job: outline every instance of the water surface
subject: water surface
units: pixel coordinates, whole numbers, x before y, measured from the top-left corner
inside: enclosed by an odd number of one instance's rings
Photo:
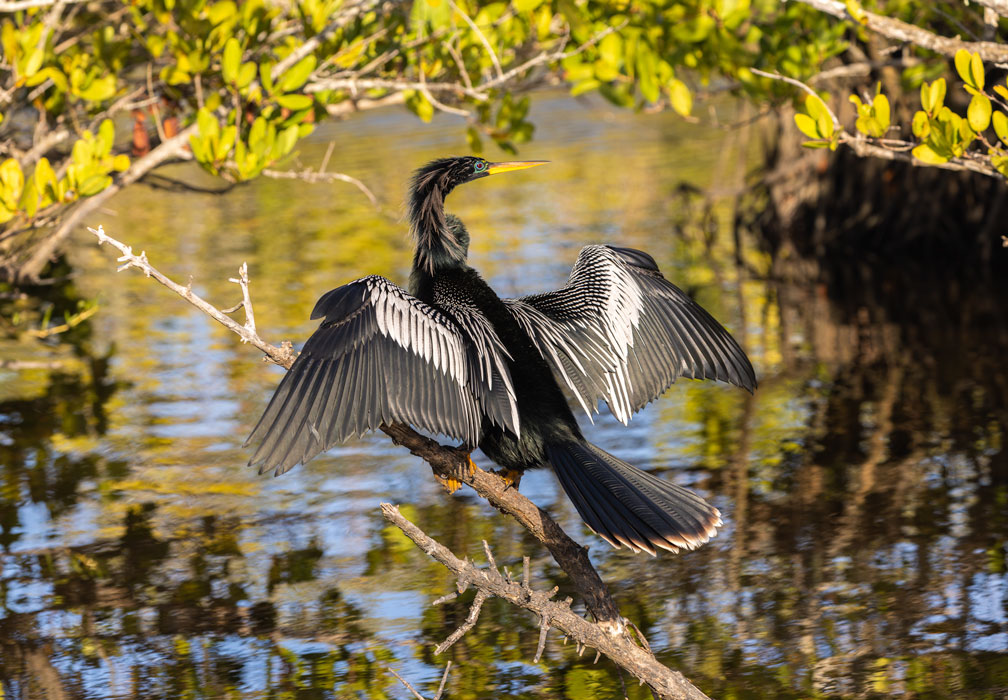
[[[861,271],[853,285],[775,281],[756,242],[732,237],[732,207],[754,158],[739,132],[683,123],[672,115],[634,115],[571,99],[540,96],[535,105],[536,139],[520,157],[554,161],[550,166],[466,185],[448,199],[473,236],[471,261],[503,296],[530,293],[562,285],[581,245],[606,241],[643,249],[741,339],[756,366],[761,386],[753,397],[731,386],[683,381],[624,427],[606,414],[584,428],[591,441],[641,467],[691,487],[721,509],[726,524],[714,541],[694,553],[654,558],[611,549],[586,531],[549,471],[527,473],[521,490],[586,545],[625,613],[643,629],[659,656],[714,697],[1005,697],[1008,693],[1008,463],[1003,442],[1008,415],[1006,291],[911,271]],[[446,659],[454,661],[447,698],[612,698],[622,692],[619,673],[551,635],[543,661],[532,664],[539,629],[532,616],[491,600],[474,630],[440,658],[431,649],[464,620],[472,594],[435,609],[430,602],[455,588],[453,579],[381,519],[377,504],[388,500],[456,553],[483,561],[482,539],[512,568],[530,554],[537,586],[569,588],[547,553],[520,528],[465,490],[446,496],[424,464],[379,435],[338,447],[276,480],[250,472],[242,444],[282,373],[215,323],[136,271],[116,274],[116,254],[81,235],[73,244],[74,294],[98,300],[102,309],[73,339],[73,351],[54,347],[63,369],[0,373],[0,697],[109,698],[408,698],[389,667],[432,694]],[[465,151],[463,130],[449,118],[427,126],[394,109],[323,126],[300,150],[301,165],[317,165],[331,139],[336,142],[331,166],[366,181],[383,204],[377,212],[354,187],[262,179],[217,196],[133,186],[88,222],[146,252],[154,265],[223,308],[239,301],[238,288],[226,280],[247,260],[260,333],[270,342],[303,341],[314,327],[307,314],[323,291],[370,272],[404,283],[411,257],[400,205],[410,171],[430,158]],[[169,175],[213,186],[190,166],[176,166]],[[650,697],[628,679],[629,698]]]

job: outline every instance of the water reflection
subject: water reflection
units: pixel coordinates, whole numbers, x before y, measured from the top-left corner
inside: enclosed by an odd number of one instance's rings
[[[743,176],[747,154],[718,152],[726,136],[663,116],[629,115],[564,99],[542,98],[536,144],[521,156],[550,158],[555,165],[455,196],[449,203],[474,232],[473,259],[502,294],[524,293],[560,284],[583,243],[608,240],[649,249],[663,268],[744,339],[762,380],[756,396],[711,384],[683,383],[637,417],[629,430],[605,416],[585,430],[598,445],[701,492],[725,513],[726,528],[708,547],[680,557],[643,558],[611,550],[589,536],[548,472],[529,473],[521,489],[585,541],[626,613],[642,627],[661,657],[716,697],[997,697],[1008,689],[1008,461],[1003,443],[1008,416],[1008,293],[997,274],[944,282],[941,267],[851,265],[845,256],[765,255],[751,239],[735,249],[729,203],[708,201],[702,192]],[[83,240],[73,256],[80,295],[98,297],[102,307],[76,338],[79,370],[5,375],[0,407],[0,677],[4,697],[407,697],[387,668],[429,688],[451,657],[449,697],[614,697],[621,689],[617,672],[551,637],[543,662],[534,665],[536,620],[489,601],[477,627],[440,658],[431,649],[464,620],[472,595],[431,608],[455,583],[377,514],[378,501],[389,500],[457,553],[481,559],[483,538],[508,565],[531,553],[538,585],[570,593],[565,577],[520,528],[471,496],[446,497],[422,465],[380,437],[348,444],[279,479],[260,478],[242,468],[248,454],[239,446],[279,376],[225,332],[139,275],[116,275],[109,253]],[[308,336],[307,314],[319,293],[368,271],[403,279],[410,262],[402,223],[372,209],[354,190],[262,181],[219,198],[135,189],[120,195],[105,226],[223,307],[234,302],[237,290],[225,280],[248,259],[259,327],[273,341]],[[314,164],[332,136],[348,145],[339,167],[369,183],[394,213],[410,168],[430,157],[461,150],[461,131],[448,121],[428,129],[392,112],[379,123],[364,119],[327,127],[301,159]],[[650,697],[631,681],[629,698]]]

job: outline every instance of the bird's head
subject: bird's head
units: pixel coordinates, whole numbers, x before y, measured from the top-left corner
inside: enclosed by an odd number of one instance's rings
[[[458,240],[447,223],[444,210],[444,199],[456,186],[491,175],[534,167],[549,161],[527,161],[491,162],[479,157],[466,156],[437,159],[428,163],[414,173],[409,192],[409,215],[411,230],[417,242],[417,254],[422,264],[432,272],[441,263],[464,262],[468,240],[464,243]]]

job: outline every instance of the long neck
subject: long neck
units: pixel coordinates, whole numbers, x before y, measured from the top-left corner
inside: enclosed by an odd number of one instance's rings
[[[410,228],[416,244],[414,268],[433,274],[442,269],[464,265],[467,253],[468,235],[463,241],[458,234],[462,223],[444,212],[444,199],[450,191],[444,172],[420,173],[414,181],[410,196],[409,209]],[[458,226],[452,225],[458,221]]]

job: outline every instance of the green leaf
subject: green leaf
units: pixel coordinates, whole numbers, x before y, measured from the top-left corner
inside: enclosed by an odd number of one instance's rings
[[[116,89],[116,80],[113,75],[109,75],[102,78],[95,79],[88,87],[78,92],[79,97],[89,101],[96,102],[104,101],[114,96]]]
[[[828,139],[832,137],[834,130],[834,125],[828,109],[822,99],[815,95],[808,95],[805,100],[806,111],[815,120],[820,137]]]
[[[1008,100],[1008,89],[1000,85],[998,85],[993,88],[995,92],[1003,98],[1003,99]]]
[[[247,87],[254,79],[257,73],[257,68],[255,64],[251,62],[248,62],[241,65],[237,78],[235,82],[237,88],[241,90]]]
[[[274,90],[274,84],[272,78],[272,71],[274,64],[269,61],[265,61],[259,64],[260,83],[267,94],[271,94]]]
[[[279,86],[281,91],[286,92],[292,92],[301,88],[306,82],[317,65],[317,58],[313,55],[308,55],[288,70],[280,79]]]
[[[660,98],[660,89],[657,74],[658,58],[647,44],[639,44],[637,54],[636,67],[640,90],[643,97],[649,102],[654,103]]]
[[[891,124],[891,113],[889,101],[884,94],[878,93],[873,100],[872,106],[874,111],[874,115],[879,125],[881,132],[879,136],[884,136]]]
[[[670,84],[669,94],[671,104],[674,110],[683,116],[689,116],[691,112],[693,104],[693,97],[691,92],[684,82],[677,79],[673,79]]]
[[[17,210],[17,204],[24,186],[24,177],[20,164],[14,158],[9,158],[0,165],[0,200],[7,209],[13,212]]]
[[[96,155],[100,158],[106,156],[110,153],[114,143],[114,125],[111,119],[104,119],[99,127],[96,140]]]
[[[947,162],[948,158],[940,155],[933,150],[928,144],[920,144],[912,150],[912,154],[918,159],[925,163],[932,165],[937,165]]]
[[[234,125],[229,125],[222,130],[220,138],[217,142],[214,149],[214,161],[222,161],[226,159],[235,143],[237,136],[237,127]]]
[[[971,56],[970,67],[972,78],[972,86],[979,90],[983,90],[985,83],[985,75],[982,61],[978,53],[974,52]]]
[[[260,152],[265,149],[263,148],[267,130],[267,124],[265,119],[261,117],[257,117],[253,122],[248,138],[248,145],[251,151],[256,152]]]
[[[866,25],[868,21],[868,16],[857,0],[846,0],[845,4],[847,11],[854,20],[863,25]]]
[[[118,172],[123,172],[130,167],[130,162],[129,157],[125,154],[118,154],[113,159],[112,168]]]
[[[930,131],[930,121],[927,115],[924,111],[917,111],[914,116],[912,122],[912,131],[915,136],[920,139],[926,139]]]
[[[32,76],[40,69],[45,55],[44,47],[36,47],[31,53],[19,71],[20,77],[25,78]]]
[[[112,182],[112,178],[106,174],[98,173],[94,173],[85,178],[78,186],[78,191],[81,196],[92,196],[106,189]]]
[[[1002,111],[995,111],[992,116],[992,121],[995,133],[1002,142],[1008,145],[1008,118]]]
[[[971,73],[971,55],[969,51],[961,47],[956,53],[954,58],[954,62],[956,70],[961,79],[968,85],[973,85]]]
[[[278,95],[274,98],[279,105],[293,112],[311,107],[313,103],[312,97],[306,95],[296,94],[288,94],[284,95]]]
[[[55,173],[48,159],[44,157],[37,162],[33,176],[36,189],[43,197],[47,196],[47,189],[49,193],[48,196],[55,201],[56,197],[56,178]]]
[[[799,113],[794,115],[794,118],[796,125],[803,134],[810,138],[816,139],[821,137],[818,131],[816,121],[806,114]]]
[[[205,139],[216,138],[219,133],[219,124],[216,118],[212,115],[208,109],[202,107],[197,114],[197,124],[200,135]]]
[[[513,5],[516,10],[520,13],[530,12],[536,10],[545,0],[514,0]]]
[[[296,125],[287,128],[279,134],[274,146],[272,156],[273,160],[278,159],[292,151],[298,140],[298,128]]]
[[[600,85],[600,81],[594,78],[589,78],[587,79],[581,80],[573,84],[570,91],[570,96],[577,96],[590,91],[598,89]]]
[[[930,94],[929,98],[931,107],[928,111],[933,112],[941,109],[946,92],[946,82],[944,78],[937,78],[930,86],[929,90]]]
[[[222,75],[225,82],[232,85],[237,82],[242,53],[241,47],[238,41],[235,37],[230,37],[225,44],[221,65],[222,69]]]
[[[433,118],[434,108],[432,104],[425,98],[423,94],[415,90],[404,91],[405,105],[425,122],[429,122]]]
[[[973,97],[969,104],[967,112],[967,117],[970,127],[974,132],[979,133],[987,129],[990,123],[992,107],[990,99],[984,95],[978,94]]]

